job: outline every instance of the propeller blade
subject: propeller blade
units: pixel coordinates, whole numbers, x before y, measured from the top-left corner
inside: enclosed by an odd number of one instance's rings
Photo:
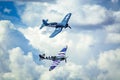
[[[67,26],[71,29],[73,29],[69,26]]]
[[[65,58],[65,63],[67,63],[67,58]]]

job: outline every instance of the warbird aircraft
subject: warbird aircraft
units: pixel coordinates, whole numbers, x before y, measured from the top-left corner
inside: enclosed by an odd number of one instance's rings
[[[65,60],[66,63],[68,61],[66,60],[67,58],[65,55],[65,54],[67,50],[67,46],[61,50],[58,54],[59,55],[53,56],[47,56],[46,58],[45,54],[41,55],[39,55],[40,59],[41,60],[45,59],[48,60],[52,60],[53,62],[49,69],[49,71],[53,70],[61,61]]]
[[[48,24],[48,19],[46,20],[43,19],[42,21],[43,23],[40,28],[41,29],[45,26],[51,27],[55,27],[55,29],[53,33],[48,37],[52,38],[55,37],[57,34],[61,32],[63,28],[65,28],[69,27],[71,30],[71,28],[68,24],[68,22],[72,14],[70,13],[68,13],[60,23],[55,22],[49,23]]]

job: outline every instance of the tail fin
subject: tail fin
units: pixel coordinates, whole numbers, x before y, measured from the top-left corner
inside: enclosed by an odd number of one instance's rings
[[[43,19],[42,21],[43,23],[40,28],[41,29],[45,26],[47,26],[49,24],[47,23],[48,19],[46,20]]]
[[[48,20],[49,19],[44,20],[44,18],[42,21],[44,25],[48,25],[48,22],[47,24]]]
[[[46,59],[45,58],[45,54],[41,54],[43,55],[39,54],[39,56],[40,60]]]

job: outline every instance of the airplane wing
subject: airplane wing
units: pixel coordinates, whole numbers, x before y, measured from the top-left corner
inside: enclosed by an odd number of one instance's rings
[[[56,36],[56,35],[62,31],[62,28],[60,27],[58,28],[56,28],[54,32],[50,35],[50,38],[52,38]]]
[[[55,60],[57,61],[53,61],[52,65],[50,66],[49,71],[53,70],[60,62],[60,60]]]
[[[50,66],[49,71],[53,70],[60,62],[60,60],[55,60],[57,61],[53,61],[52,65]],[[57,56],[65,56],[65,54],[67,50],[67,46],[61,50]]]
[[[64,18],[61,23],[64,27],[68,22],[72,14],[73,13],[68,13]]]
[[[66,53],[68,47],[67,46],[61,50],[58,54],[57,56],[65,56],[65,52]]]

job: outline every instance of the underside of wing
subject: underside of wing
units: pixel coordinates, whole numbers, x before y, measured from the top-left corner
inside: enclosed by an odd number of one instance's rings
[[[67,46],[65,47],[59,52],[57,56],[65,56],[65,54],[67,50],[68,47]]]
[[[68,22],[71,16],[71,13],[68,13],[64,18],[61,23],[64,27]]]
[[[56,35],[62,31],[62,30],[61,26],[60,28],[56,28],[54,32],[50,35],[50,38],[52,38],[56,36]]]
[[[60,60],[55,60],[57,61],[53,61],[52,65],[50,66],[49,71],[53,70],[60,62]]]

